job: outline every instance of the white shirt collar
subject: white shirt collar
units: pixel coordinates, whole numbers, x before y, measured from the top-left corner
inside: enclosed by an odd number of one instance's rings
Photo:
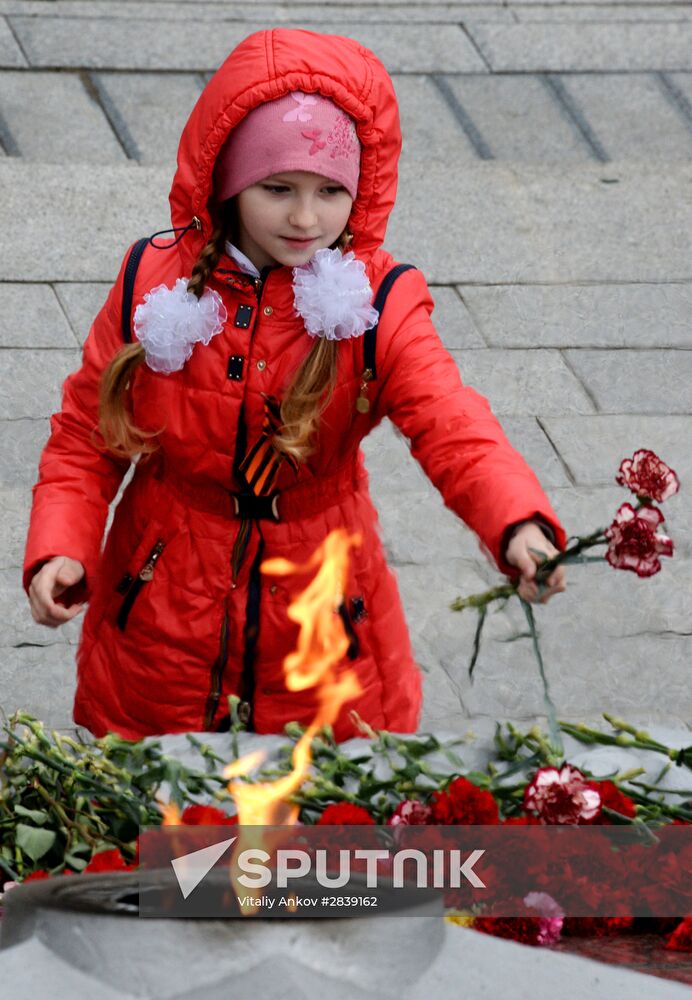
[[[255,277],[260,277],[260,272],[248,257],[244,254],[236,247],[228,241],[225,244],[225,249],[229,256],[238,264],[242,271]]]

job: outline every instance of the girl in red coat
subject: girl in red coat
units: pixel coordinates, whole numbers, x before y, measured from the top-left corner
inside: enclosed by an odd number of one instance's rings
[[[383,305],[383,282],[396,263],[381,246],[395,195],[401,138],[394,87],[378,58],[353,40],[278,28],[253,34],[236,48],[205,88],[183,131],[170,199],[175,239],[147,241],[138,263],[130,249],[85,344],[82,367],[65,382],[63,404],[41,459],[26,550],[24,582],[36,621],[55,627],[75,616],[88,600],[79,651],[74,720],[99,736],[110,730],[127,737],[228,727],[228,695],[239,694],[251,729],[279,733],[291,719],[309,725],[316,711],[315,691],[289,692],[284,685],[283,659],[295,646],[299,627],[287,618],[287,606],[305,578],[264,576],[259,563],[276,555],[304,564],[330,531],[340,526],[362,537],[351,561],[341,614],[351,645],[340,669],[355,668],[362,693],[344,706],[334,727],[337,740],[355,735],[350,709],[375,728],[414,732],[420,713],[420,673],[414,662],[395,577],[386,565],[359,442],[386,415],[405,434],[417,459],[448,505],[475,531],[502,571],[519,578],[522,597],[536,599],[534,547],[553,555],[567,539],[532,470],[508,442],[484,398],[462,383],[429,318],[433,305],[423,274],[413,268],[398,274]],[[134,456],[138,458],[101,554],[107,510]],[[542,601],[565,587],[561,567],[551,576]]]

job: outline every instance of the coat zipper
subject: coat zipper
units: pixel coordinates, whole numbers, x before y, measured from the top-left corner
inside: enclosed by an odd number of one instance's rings
[[[121,631],[125,631],[128,618],[134,603],[144,585],[152,580],[156,564],[165,546],[165,542],[159,538],[153,547],[138,574],[127,590],[116,620],[116,624]],[[122,583],[129,579],[125,577],[117,589],[121,589]]]
[[[225,670],[228,654],[229,610],[229,602],[227,597],[224,604],[224,614],[221,628],[219,653],[211,669],[211,677],[210,688],[207,698],[204,717],[203,730],[208,730],[211,726],[221,695],[223,674]],[[251,278],[254,284],[257,301],[259,307],[264,284],[266,279],[263,275],[266,270],[267,273],[281,265],[272,265],[262,269],[260,276]],[[233,572],[233,583],[236,584],[236,573]]]
[[[211,673],[211,685],[206,704],[203,725],[203,730],[208,730],[211,726],[220,699],[222,679],[228,655],[229,609],[228,597],[226,597],[224,605],[224,614],[221,628],[219,653],[213,665]]]

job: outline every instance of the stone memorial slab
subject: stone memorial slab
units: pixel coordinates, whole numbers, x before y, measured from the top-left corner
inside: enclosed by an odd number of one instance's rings
[[[692,153],[692,128],[661,83],[657,74],[621,73],[572,73],[562,78],[562,84],[577,103],[590,127],[600,139],[610,158],[614,160],[643,160],[650,162],[658,160],[667,165],[673,159],[689,160]]]
[[[533,415],[593,412],[593,404],[558,352],[546,349],[505,351],[488,348],[488,350],[456,351],[451,352],[457,363],[464,383],[471,386],[488,399],[493,410],[498,415]]]
[[[103,305],[112,286],[112,282],[76,282],[72,283],[56,283],[54,289],[68,318],[75,336],[80,344],[84,343],[94,320]]]
[[[577,595],[578,585],[573,585],[569,599],[566,592],[555,597],[547,606],[534,609],[544,663],[552,698],[562,717],[593,715],[605,710],[628,719],[635,718],[645,708],[660,719],[689,720],[692,706],[687,679],[689,659],[689,640],[685,635],[649,633],[614,636],[608,633],[602,618],[597,626],[585,628]],[[509,641],[526,625],[500,627],[501,615],[491,618],[471,682],[467,677],[472,645],[462,640],[452,621],[446,630],[437,633],[432,651],[437,663],[459,685],[468,714],[504,718],[512,714],[530,719],[542,710],[542,687],[530,640]],[[572,624],[567,610],[551,614],[559,601],[572,606]],[[475,624],[475,615],[471,615],[471,624]]]
[[[29,521],[32,494],[28,484],[24,487],[0,486],[0,568],[5,569],[11,568],[14,570],[22,565]],[[5,482],[6,457],[2,451],[3,470],[1,480]]]
[[[0,74],[0,111],[23,158],[50,163],[102,164],[122,162],[125,158],[123,151],[102,111],[87,92],[78,74],[34,72],[5,72]]]
[[[673,162],[664,173],[656,163],[563,164],[559,172],[549,164],[511,165],[485,161],[458,170],[444,162],[417,163],[402,160],[399,193],[385,243],[398,258],[418,264],[430,283],[540,283],[689,281],[690,235],[692,228],[692,204],[689,194],[692,164]]]
[[[470,20],[515,23],[516,17],[500,0],[442,3],[437,0],[427,0],[409,5],[399,0],[389,0],[385,3],[342,3],[328,5],[306,0],[302,3],[261,2],[261,12],[269,23],[278,26],[288,21],[316,31],[324,21],[336,24],[342,21],[404,23],[460,23]],[[218,21],[220,17],[239,22],[257,21],[257,4],[225,3],[220,13],[218,0],[190,0],[194,7],[179,0],[145,0],[137,3],[137,17],[143,19],[190,20],[191,12],[195,21]],[[47,14],[57,17],[85,16],[90,17],[131,18],[130,0],[52,0],[48,13],[44,6],[46,0],[0,0],[0,15],[26,15]]]
[[[629,284],[464,286],[460,288],[474,322],[489,346],[502,348],[564,347],[583,348],[596,347],[615,348],[628,347],[645,348],[691,346],[692,285],[662,282]]]
[[[36,480],[40,454],[50,434],[49,419],[10,419],[0,421],[0,459],[2,472],[0,479],[4,488],[12,489],[32,486]]]
[[[511,25],[486,23],[474,25],[470,31],[474,43],[494,72],[559,72],[592,71],[680,70],[692,68],[692,21],[681,22],[613,23],[522,23]]]
[[[81,996],[98,996],[100,1000],[134,1000],[134,994],[112,989],[100,980],[86,974],[65,962],[47,945],[35,936],[3,952],[0,958],[3,980],[12,984],[14,1000],[27,1000],[41,993],[50,993],[52,1000],[74,1000]]]
[[[139,238],[170,226],[168,199],[172,176],[169,169],[139,167],[133,163],[123,167],[103,166],[97,171],[88,165],[71,167],[21,162],[9,157],[0,166],[0,228],[13,233],[13,239],[0,242],[0,281],[44,281],[113,282],[128,248]],[[27,197],[32,201],[32,213],[26,213]],[[22,228],[17,232],[16,219],[22,217]],[[45,231],[51,232],[51,240],[45,241]],[[34,248],[41,245],[40,255]]]
[[[515,3],[510,0],[508,8],[518,22],[566,22],[577,21],[602,22],[613,21],[617,22],[630,21],[637,22],[660,21],[685,21],[689,19],[685,3],[672,3],[668,0],[647,0],[633,3],[613,2],[613,0],[560,0],[556,3],[548,5],[542,0],[519,0]]]
[[[559,456],[555,451],[540,422],[533,417],[522,417],[510,416],[501,418],[502,427],[510,442],[525,458],[540,480],[545,489],[553,489],[569,485],[570,482]]]
[[[39,351],[10,349],[2,353],[7,382],[7,390],[0,404],[0,419],[37,418],[49,416],[60,408],[61,387],[66,377],[80,365],[79,351],[73,350],[61,350]]]
[[[677,90],[683,95],[683,99],[681,103],[682,109],[689,117],[692,106],[692,73],[686,72],[680,73],[671,73],[665,74],[666,80]]]
[[[253,31],[273,27],[273,20],[246,22],[218,20],[215,32],[197,32],[194,45],[190,44],[189,27],[182,21],[83,17],[58,18],[54,17],[30,18],[19,15],[11,17],[11,23],[33,67],[76,67],[97,69],[166,70],[198,71],[216,69],[240,41]],[[390,72],[464,72],[484,69],[485,65],[474,47],[458,25],[450,25],[442,32],[434,25],[336,23],[322,22],[319,31],[353,37],[376,52]],[[285,26],[301,27],[292,21]]]
[[[46,284],[0,283],[0,348],[75,348],[75,338],[62,308],[52,288]]]
[[[27,67],[27,61],[23,54],[21,49],[17,43],[7,21],[4,17],[0,17],[0,67]]]
[[[477,155],[447,102],[430,76],[415,74],[396,74],[393,79],[398,101],[403,139],[402,157],[408,160],[427,162],[431,157],[459,164],[476,161]],[[485,73],[481,78],[489,82]]]
[[[432,315],[432,321],[445,347],[450,350],[482,348],[487,346],[476,326],[464,300],[466,291],[466,286],[459,286],[457,290],[448,286],[432,286],[430,289],[435,305]]]
[[[585,385],[601,411],[612,413],[653,413],[682,414],[692,412],[692,352],[688,350],[604,350],[570,349],[564,352],[566,360]]]
[[[115,111],[123,123],[132,144],[132,153],[138,161],[147,164],[165,163],[171,171],[171,177],[175,169],[179,139],[184,125],[204,86],[204,80],[199,75],[172,73],[102,73],[95,76],[103,102]]]
[[[75,647],[60,642],[49,645],[39,646],[32,645],[15,648],[5,645],[0,646],[0,669],[2,673],[2,686],[1,707],[7,716],[19,709],[24,710],[43,721],[47,729],[58,728],[62,729],[74,726],[72,719],[72,709],[76,682]]]
[[[564,108],[556,101],[551,90],[540,77],[509,73],[500,75],[467,74],[444,78],[459,105],[477,128],[487,148],[485,156],[500,160],[524,163],[538,162],[542,163],[585,162],[592,157],[579,132],[565,114]]]
[[[546,432],[578,486],[612,485],[622,459],[632,456],[635,450],[642,448],[651,449],[676,471],[682,483],[692,482],[692,454],[689,447],[692,433],[692,418],[680,415],[613,414],[571,417],[549,416],[541,420]],[[683,488],[682,492],[665,503],[670,511],[673,505],[688,509],[690,505],[690,490]]]
[[[219,22],[215,31],[196,32],[194,45],[190,44],[190,27],[186,22],[94,17],[49,17],[35,18],[16,16],[11,18],[11,23],[33,67],[144,70],[184,70],[216,69],[228,54],[252,29],[243,23]]]
[[[408,440],[390,420],[385,419],[363,440],[362,445],[367,467],[371,477],[370,484],[373,494],[380,488],[378,484],[386,484],[386,491],[398,496],[403,491],[420,491],[425,489],[429,482],[419,464],[411,457]]]

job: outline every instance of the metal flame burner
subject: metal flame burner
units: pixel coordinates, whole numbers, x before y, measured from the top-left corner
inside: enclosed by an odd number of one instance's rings
[[[168,872],[151,871],[66,877],[32,883],[7,894],[0,946],[4,950],[34,937],[69,965],[126,996],[191,999],[199,997],[263,998],[294,995],[285,978],[302,983],[298,996],[351,1000],[368,997],[401,996],[401,985],[415,983],[435,959],[445,938],[441,896],[434,892],[403,897],[396,916],[351,916],[342,910],[335,919],[281,919],[256,916],[233,919],[152,919],[139,916],[140,893],[159,895],[163,906],[173,886]],[[218,889],[228,886],[227,876],[220,872]]]

